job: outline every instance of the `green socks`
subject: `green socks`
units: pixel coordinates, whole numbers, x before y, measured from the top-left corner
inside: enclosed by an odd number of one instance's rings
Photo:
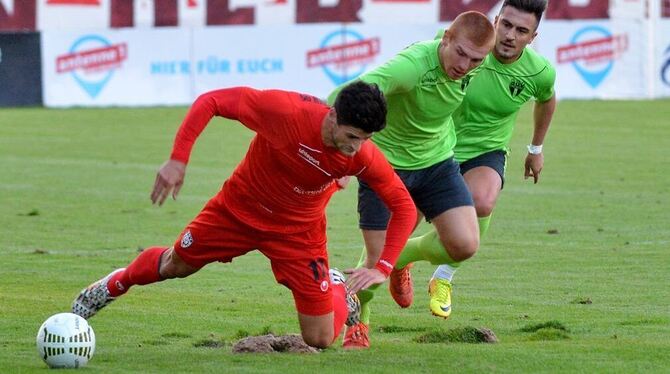
[[[369,325],[371,310],[370,306],[370,302],[374,297],[374,292],[378,289],[380,285],[379,284],[368,287],[370,288],[360,290],[357,294],[361,304],[361,314],[360,319],[364,324]],[[367,251],[364,246],[362,252],[356,267],[357,268],[363,267],[367,256]]]
[[[442,244],[436,231],[432,230],[422,236],[409,239],[399,258],[395,267],[397,270],[403,268],[410,263],[423,260],[429,262],[434,265],[448,264],[454,267],[458,267],[459,263],[450,258],[446,250]]]
[[[488,231],[492,216],[492,213],[491,215],[484,217],[479,217],[478,220],[480,236],[480,239],[482,239]]]

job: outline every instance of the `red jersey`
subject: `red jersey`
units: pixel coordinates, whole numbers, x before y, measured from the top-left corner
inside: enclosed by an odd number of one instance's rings
[[[262,91],[249,88],[238,87],[209,92],[200,96],[194,103],[177,133],[171,158],[187,163],[194,142],[214,115],[237,120],[256,133],[244,158],[223,186],[220,195],[230,210],[241,220],[261,230],[286,234],[303,232],[315,225],[325,225],[326,206],[333,193],[338,189],[335,180],[345,176],[357,176],[366,181],[385,203],[393,214],[388,227],[386,244],[377,268],[388,275],[413,229],[416,219],[416,210],[407,190],[383,155],[372,142],[366,141],[353,157],[342,154],[337,148],[326,146],[322,138],[322,123],[330,108],[315,97],[297,93],[275,90]]]

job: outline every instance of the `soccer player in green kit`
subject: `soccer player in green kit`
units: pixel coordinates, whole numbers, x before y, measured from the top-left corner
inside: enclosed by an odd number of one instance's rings
[[[359,80],[376,84],[383,91],[388,103],[387,127],[371,139],[380,148],[405,184],[420,212],[434,225],[436,233],[429,242],[419,248],[412,261],[404,261],[400,268],[413,261],[427,260],[436,265],[465,260],[476,253],[479,243],[479,233],[476,214],[471,195],[453,157],[456,135],[451,115],[461,103],[471,78],[471,71],[481,64],[494,45],[495,37],[493,26],[484,14],[472,11],[459,14],[440,39],[415,43],[381,66],[361,76]],[[364,181],[359,180],[358,205],[360,227],[365,241],[366,252],[358,265],[372,268],[378,259],[385,240],[390,213],[383,203]],[[363,306],[362,322],[347,329],[344,341],[344,348],[369,348],[368,332],[369,316],[368,301],[373,297],[370,289],[358,293]],[[341,87],[329,96],[331,102]]]
[[[547,5],[546,0],[505,0],[499,13],[495,20],[496,42],[494,49],[485,59],[477,76],[469,85],[463,103],[453,115],[457,137],[455,155],[474,201],[479,223],[480,238],[487,232],[495,204],[503,186],[508,147],[514,128],[516,117],[522,105],[534,97],[534,131],[525,161],[525,178],[532,177],[537,184],[544,162],[542,148],[556,105],[554,90],[555,70],[548,60],[538,54],[528,46],[536,36],[539,23]],[[429,283],[430,309],[435,316],[447,318],[451,315],[451,281],[459,262],[444,264],[438,267]],[[391,284],[397,285],[392,295],[399,305],[405,307],[411,305],[413,292],[408,266],[402,272],[392,272]],[[409,241],[395,267],[415,260],[415,248],[426,238],[414,238]]]

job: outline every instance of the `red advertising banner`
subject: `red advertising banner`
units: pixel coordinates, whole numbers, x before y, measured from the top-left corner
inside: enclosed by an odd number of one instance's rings
[[[153,15],[150,25],[155,27],[182,26],[190,24],[184,17],[195,17],[186,13],[195,12],[204,15],[195,25],[207,26],[222,25],[250,25],[268,23],[258,16],[262,13],[269,14],[277,10],[290,15],[281,22],[299,24],[328,23],[366,23],[365,14],[377,14],[386,10],[388,6],[403,6],[409,9],[433,2],[437,5],[428,18],[424,16],[419,19],[406,20],[410,23],[448,22],[464,11],[475,10],[488,14],[501,4],[499,0],[372,0],[364,4],[363,0],[336,0],[324,6],[321,0],[295,0],[294,5],[285,0],[269,0],[248,5],[237,5],[234,0],[154,0],[146,3]],[[136,0],[0,0],[0,31],[33,31],[40,27],[45,28],[68,25],[75,29],[80,22],[78,11],[85,9],[99,9],[104,12],[104,23],[100,27],[107,28],[137,27]],[[570,0],[550,0],[545,17],[549,20],[576,20],[609,19],[610,0],[587,0],[576,5]],[[661,17],[670,18],[670,0],[649,0],[659,2]],[[42,21],[50,16],[59,22],[37,24],[38,12]],[[72,20],[67,20],[71,10]]]
[[[47,0],[47,4],[52,5],[89,5],[96,6],[100,5],[100,0]]]

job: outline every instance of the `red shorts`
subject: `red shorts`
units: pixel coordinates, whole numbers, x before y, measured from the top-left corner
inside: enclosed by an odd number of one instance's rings
[[[334,311],[328,271],[328,257],[326,247],[325,222],[320,223],[304,232],[293,234],[277,234],[258,230],[242,222],[230,212],[220,196],[216,196],[209,201],[198,215],[184,230],[174,244],[175,251],[182,260],[193,267],[200,268],[211,262],[231,262],[233,258],[240,256],[257,249],[270,259],[271,265],[276,281],[292,291],[298,313],[315,316],[326,314]]]

